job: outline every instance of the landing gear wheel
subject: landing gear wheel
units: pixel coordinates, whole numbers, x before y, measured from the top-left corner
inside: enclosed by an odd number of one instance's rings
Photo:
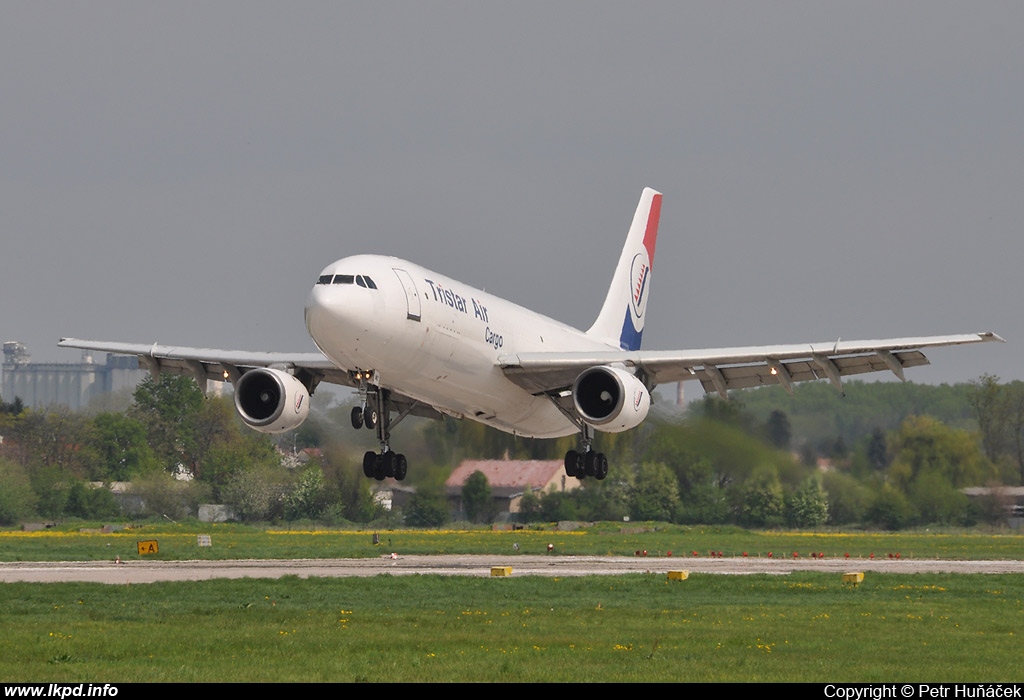
[[[394,477],[395,473],[396,453],[389,451],[382,454],[383,469],[385,477]]]
[[[596,476],[595,461],[596,453],[592,451],[587,451],[584,456],[584,467],[586,476]]]
[[[351,415],[351,423],[353,428],[358,430],[363,427],[363,409],[357,406],[352,408]]]
[[[398,454],[396,457],[394,467],[394,478],[399,481],[403,481],[407,473],[408,465],[407,460],[404,454]]]
[[[602,453],[597,453],[594,458],[594,475],[596,479],[602,480],[607,476],[609,469],[607,457]]]
[[[378,455],[375,452],[369,451],[364,454],[363,463],[363,471],[365,476],[372,479],[375,475],[376,463]]]
[[[363,417],[363,423],[367,429],[375,429],[378,422],[378,413],[372,406],[368,405],[362,409]]]
[[[384,455],[376,454],[375,457],[375,463],[373,477],[378,481],[383,481],[387,475],[385,470]]]
[[[566,475],[570,477],[579,477],[583,476],[583,468],[582,455],[575,450],[570,450],[565,454],[564,465]]]

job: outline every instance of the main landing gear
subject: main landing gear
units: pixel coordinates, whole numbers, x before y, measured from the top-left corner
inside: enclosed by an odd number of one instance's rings
[[[581,451],[570,450],[566,453],[564,462],[565,472],[567,476],[579,478],[592,477],[602,481],[607,475],[609,470],[608,461],[604,453],[596,452],[592,450],[593,432],[593,427],[583,423],[583,431],[581,437]]]
[[[605,479],[609,471],[608,461],[605,454],[593,451],[594,427],[583,421],[579,415],[571,411],[553,395],[547,395],[553,405],[569,420],[577,425],[580,430],[580,450],[568,450],[564,459],[564,468],[567,476],[581,479],[587,477],[592,477],[601,480]]]
[[[404,454],[399,454],[388,450],[381,453],[370,451],[364,452],[363,465],[363,471],[365,476],[381,481],[388,477],[392,477],[401,482],[405,478],[408,467],[407,459]]]
[[[414,408],[415,402],[393,420],[390,417],[392,407],[389,391],[380,387],[378,383],[379,377],[376,372],[355,372],[355,376],[359,383],[359,391],[363,405],[352,408],[351,423],[354,429],[366,428],[376,431],[380,446],[380,452],[368,451],[363,456],[363,471],[365,476],[380,481],[390,477],[402,482],[407,473],[408,465],[405,455],[393,452],[389,445],[390,429],[398,424]]]
[[[579,478],[592,477],[602,481],[607,475],[609,467],[607,458],[603,453],[592,451],[579,452],[575,450],[569,450],[565,456],[565,471],[567,476]]]

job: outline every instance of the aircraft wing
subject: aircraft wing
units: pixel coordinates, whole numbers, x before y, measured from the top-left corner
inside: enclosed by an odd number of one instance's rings
[[[355,388],[357,384],[348,370],[335,365],[321,353],[284,353],[239,351],[204,348],[180,347],[155,344],[150,345],[62,338],[58,346],[139,357],[140,366],[155,375],[164,372],[192,377],[204,388],[206,380],[235,382],[248,368],[267,367],[290,370],[313,394],[317,385],[322,382]],[[412,405],[411,414],[431,418],[440,418],[441,414],[432,407],[420,404],[398,392],[392,392],[391,399],[396,408],[401,411]]]
[[[499,358],[499,364],[510,380],[536,394],[560,392],[570,388],[578,374],[589,367],[604,365],[620,365],[633,370],[650,387],[663,383],[691,380],[700,381],[706,393],[715,391],[725,398],[729,390],[779,384],[790,392],[792,383],[828,378],[840,391],[842,376],[889,370],[902,380],[904,368],[930,364],[921,349],[1004,340],[993,332],[954,335],[854,341],[835,341],[818,343],[678,351],[537,352],[505,355]]]

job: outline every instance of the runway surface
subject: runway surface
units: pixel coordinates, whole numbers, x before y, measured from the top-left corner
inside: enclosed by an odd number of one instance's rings
[[[50,562],[24,562],[0,563],[0,582],[95,582],[113,584],[134,584],[164,581],[184,581],[223,578],[277,578],[288,575],[303,577],[338,577],[429,574],[489,577],[492,567],[510,566],[513,576],[539,575],[552,577],[638,573],[665,574],[669,571],[685,570],[694,573],[730,574],[788,574],[795,571],[921,573],[1024,573],[1024,561],[998,560],[985,561],[858,559],[679,558],[651,557],[548,556],[520,555],[504,557],[499,555],[391,555],[369,559],[231,560],[210,561]]]

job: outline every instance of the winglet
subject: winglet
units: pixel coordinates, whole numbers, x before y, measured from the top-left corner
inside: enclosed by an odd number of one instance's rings
[[[644,326],[646,305],[650,294],[651,275],[660,215],[662,194],[650,188],[644,188],[603,306],[598,317],[587,334],[621,349],[633,351],[640,349]]]

